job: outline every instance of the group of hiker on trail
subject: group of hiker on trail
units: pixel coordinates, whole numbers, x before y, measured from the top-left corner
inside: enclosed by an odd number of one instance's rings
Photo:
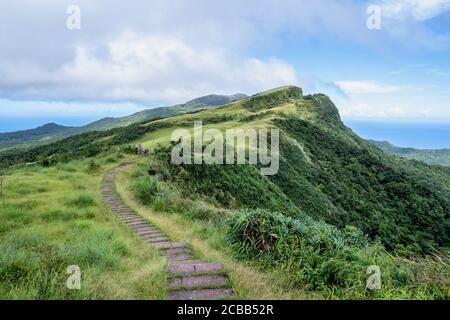
[[[136,152],[138,155],[149,156],[150,154],[150,149],[144,149],[141,144],[137,144],[135,148]]]

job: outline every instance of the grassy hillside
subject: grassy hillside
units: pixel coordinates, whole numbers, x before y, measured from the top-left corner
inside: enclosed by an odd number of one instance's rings
[[[247,97],[243,94],[237,94],[233,95],[210,95],[198,98],[179,105],[149,109],[138,112],[129,116],[114,118],[104,118],[81,127],[68,127],[50,123],[34,129],[24,130],[6,133],[0,133],[0,150],[17,146],[24,148],[38,144],[44,144],[81,133],[93,131],[103,131],[115,128],[122,127],[158,118],[163,118],[179,114],[192,112],[211,107],[223,105],[232,101],[238,100]]]
[[[375,145],[384,151],[390,154],[410,159],[421,161],[433,165],[437,165],[450,166],[450,149],[422,149],[408,148],[398,147],[386,141],[381,141],[367,140],[371,143]]]
[[[248,261],[255,267],[268,272],[283,272],[286,291],[301,288],[319,291],[331,298],[447,298],[450,289],[448,247],[450,243],[450,168],[432,166],[392,156],[359,137],[343,124],[336,108],[329,98],[322,94],[304,96],[300,88],[282,87],[216,108],[139,123],[106,131],[85,133],[47,145],[33,148],[26,152],[18,150],[0,153],[0,165],[21,167],[24,162],[37,162],[32,166],[61,166],[90,157],[103,157],[119,150],[124,153],[131,152],[136,142],[156,150],[156,154],[135,168],[128,178],[129,187],[136,201],[154,211],[167,213],[193,228],[192,232],[225,255]],[[170,135],[176,127],[192,130],[194,120],[202,120],[206,129],[278,127],[281,131],[280,170],[276,176],[261,176],[257,166],[247,164],[239,166],[211,165],[173,165],[170,161]],[[366,268],[375,264],[383,269],[383,290],[375,292],[365,290]]]
[[[0,299],[164,299],[166,295],[164,261],[156,252],[139,240],[108,211],[102,202],[99,187],[105,169],[110,168],[122,157],[115,153],[95,160],[94,166],[92,161],[74,161],[49,168],[38,166],[29,166],[1,174],[4,178],[3,194],[0,198]],[[78,265],[82,273],[82,283],[81,290],[67,290],[66,285],[67,276],[66,269],[72,265]]]

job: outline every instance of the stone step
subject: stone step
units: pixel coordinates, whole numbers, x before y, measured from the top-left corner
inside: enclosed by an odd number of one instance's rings
[[[144,219],[140,219],[142,220],[127,223],[128,225],[136,227],[139,226],[144,226],[149,225]]]
[[[120,212],[118,212],[116,211],[117,214],[124,217],[141,217],[137,215],[137,214],[130,210],[120,210]]]
[[[209,273],[216,273],[222,271],[224,267],[223,263],[211,263],[205,262],[191,263],[182,262],[178,263],[172,263],[168,265],[167,269],[169,273],[184,274]]]
[[[127,209],[113,209],[114,211],[120,215],[124,216],[128,216],[141,217],[134,212],[134,211]]]
[[[151,228],[156,229],[156,227],[151,224],[147,222],[148,223],[137,225],[133,225],[132,227],[137,231],[141,229],[147,228]]]
[[[188,248],[174,248],[176,249],[171,249],[161,250],[161,253],[164,255],[177,254],[188,253],[192,253],[192,249]]]
[[[175,291],[169,292],[169,300],[208,300],[224,298],[230,296],[234,295],[233,289],[225,289],[222,288],[218,289],[203,289],[197,290]]]
[[[173,261],[169,259],[168,259],[170,263],[180,262],[187,263],[200,263],[204,262],[204,261],[197,259],[186,260],[178,261]],[[176,278],[180,276],[181,275],[175,274],[171,274],[170,273],[169,278]],[[166,256],[167,258],[169,257],[167,256]]]
[[[157,230],[160,231],[157,228],[150,224],[146,223],[147,224],[135,225],[131,225],[131,226],[135,231],[150,230],[148,229]]]
[[[161,232],[161,231],[153,227],[149,227],[149,228],[142,229],[138,231],[136,231],[136,235],[137,234],[142,237],[142,236],[149,235],[160,234]]]
[[[185,261],[190,260],[194,257],[192,253],[181,253],[179,254],[172,254],[166,255],[169,260],[172,261]]]
[[[133,213],[134,215],[134,212],[128,208],[124,207],[115,207],[111,206],[112,209],[116,211]]]
[[[127,221],[125,220],[129,219],[134,218],[137,218],[133,216],[128,216],[118,215],[119,219],[123,222],[126,223]]]
[[[127,218],[137,218],[140,217],[136,215],[132,212],[128,211],[124,212],[126,211],[115,211],[115,213],[124,219]]]
[[[178,278],[173,278],[168,280],[169,288],[173,289],[178,288],[187,288],[204,287],[219,286],[223,286],[229,283],[228,277],[219,275],[205,275],[203,276],[193,276]]]
[[[136,222],[146,222],[146,220],[142,218],[138,217],[132,217],[128,218],[125,218],[121,219],[124,223],[129,224]]]
[[[144,218],[132,212],[129,213],[123,214],[119,214],[122,220],[141,219],[142,219]]]
[[[134,221],[126,222],[126,221],[123,223],[127,224],[127,225],[132,227],[137,226],[151,226],[145,221]]]
[[[166,237],[157,237],[155,238],[149,238],[144,240],[145,242],[150,243],[157,243],[170,241],[170,239]]]
[[[138,217],[134,214],[119,214],[120,219],[123,220],[124,220],[132,218],[134,218]]]
[[[188,248],[190,247],[189,243],[185,242],[161,242],[159,243],[153,243],[152,246],[160,250],[178,248]]]
[[[157,233],[152,233],[144,235],[140,235],[141,239],[145,240],[158,238],[165,237],[167,236],[160,232]]]

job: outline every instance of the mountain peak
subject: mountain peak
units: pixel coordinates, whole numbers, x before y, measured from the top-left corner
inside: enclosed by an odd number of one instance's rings
[[[334,124],[343,125],[340,116],[338,109],[332,101],[327,95],[323,94],[311,94],[313,95],[308,95],[304,97],[304,99],[311,102],[311,112],[315,118],[328,124]]]
[[[303,98],[303,92],[300,87],[292,86],[286,86],[280,87],[256,94],[244,100],[243,106],[250,111],[253,112],[263,109],[269,109],[279,105],[286,102]]]

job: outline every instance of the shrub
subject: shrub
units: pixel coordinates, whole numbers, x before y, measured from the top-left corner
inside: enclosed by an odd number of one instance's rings
[[[93,198],[89,193],[85,192],[75,192],[69,199],[67,203],[71,206],[80,208],[84,208],[92,206],[96,203],[95,202]]]
[[[97,172],[99,170],[100,166],[94,159],[91,159],[88,164],[87,168],[87,172],[94,173],[92,172]]]
[[[117,159],[115,156],[111,155],[109,155],[109,156],[105,158],[104,162],[107,163],[114,163],[118,160]]]
[[[247,210],[238,212],[228,220],[228,229],[225,240],[238,256],[258,263],[260,267],[284,272],[284,276],[288,278],[293,285],[307,289],[321,289],[328,297],[351,298],[375,298],[389,299],[393,297],[429,299],[448,299],[448,289],[450,285],[450,278],[448,274],[450,257],[445,254],[439,256],[417,258],[410,260],[390,255],[378,241],[368,245],[367,238],[357,228],[350,226],[341,231],[334,227],[322,222],[317,222],[307,217],[302,219],[292,219],[275,212],[264,210]],[[378,265],[382,272],[382,289],[378,291],[366,291],[367,269],[369,265]]]
[[[160,187],[158,182],[153,178],[149,176],[141,176],[132,180],[130,187],[136,196],[142,203],[147,204],[152,203],[156,195],[156,194],[160,192]]]
[[[238,255],[243,256],[251,260],[258,259],[265,266],[285,265],[292,277],[298,279],[302,279],[313,288],[322,288],[330,285],[339,286],[345,286],[359,279],[359,274],[363,274],[365,270],[352,250],[364,248],[368,240],[354,227],[349,227],[346,233],[340,231],[336,228],[321,222],[316,222],[310,218],[296,219],[286,217],[279,213],[258,209],[241,211],[237,213],[228,220],[229,229],[226,236],[226,241]]]

